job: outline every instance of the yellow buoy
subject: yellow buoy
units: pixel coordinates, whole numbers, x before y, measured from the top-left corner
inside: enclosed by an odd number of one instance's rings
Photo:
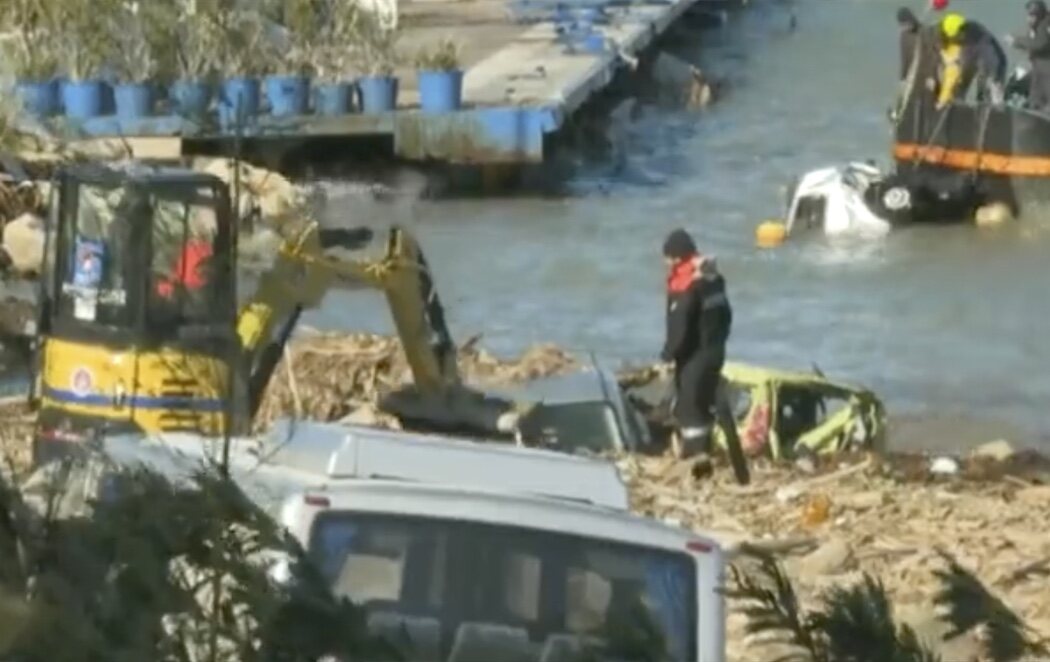
[[[762,248],[770,248],[778,246],[784,242],[787,236],[787,232],[786,225],[782,222],[770,220],[759,224],[755,231],[756,244]]]

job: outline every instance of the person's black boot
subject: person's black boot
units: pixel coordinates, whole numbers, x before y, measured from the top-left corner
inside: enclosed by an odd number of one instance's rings
[[[701,426],[700,427],[684,428],[680,430],[678,434],[680,439],[678,457],[684,459],[689,459],[693,461],[692,476],[697,479],[709,476],[713,471],[713,464],[711,456],[711,426]]]

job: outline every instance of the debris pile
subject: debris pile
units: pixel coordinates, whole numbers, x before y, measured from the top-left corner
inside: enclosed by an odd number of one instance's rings
[[[905,456],[837,458],[838,466],[805,470],[759,463],[753,467],[753,485],[743,488],[732,482],[730,471],[717,472],[711,480],[695,481],[689,462],[663,458],[626,457],[618,461],[631,490],[634,510],[690,528],[714,531],[733,541],[733,547],[759,549],[781,557],[803,600],[810,600],[830,587],[857,582],[865,571],[885,583],[900,619],[909,623],[951,660],[970,660],[976,642],[939,640],[948,632],[931,605],[937,585],[933,571],[944,565],[937,549],[946,551],[979,576],[1010,607],[1015,610],[1040,637],[1050,637],[1050,596],[1045,589],[1050,567],[1050,464],[1023,453],[998,460],[979,453],[957,461],[958,471],[949,477],[931,472],[929,457]],[[730,610],[728,659],[761,660],[772,652],[745,639],[743,614]]]
[[[803,600],[809,600],[830,587],[858,581],[865,571],[885,583],[900,618],[937,646],[952,662],[972,659],[973,642],[954,640],[943,646],[945,626],[930,604],[937,585],[934,573],[944,562],[937,550],[945,550],[984,581],[1042,637],[1050,637],[1050,596],[1045,589],[1050,573],[1050,462],[1034,454],[1017,452],[1004,442],[993,442],[965,457],[932,458],[920,455],[845,455],[811,458],[789,465],[759,460],[752,463],[752,484],[744,488],[733,482],[732,473],[723,469],[704,479],[695,478],[692,463],[665,457],[626,456],[616,459],[632,492],[632,507],[641,514],[716,533],[734,550],[758,549],[781,557]],[[380,425],[397,425],[374,409],[380,392],[408,383],[412,377],[397,339],[382,336],[311,333],[291,344],[271,383],[258,419],[260,426],[287,415],[327,420],[353,419]],[[551,345],[536,346],[515,360],[502,360],[478,348],[477,338],[459,348],[459,365],[464,381],[481,386],[511,383],[571,371],[577,364],[569,354]],[[26,462],[31,420],[22,408],[1,411],[0,450],[8,461]],[[744,637],[744,614],[730,608],[728,659],[764,660],[769,651]],[[660,371],[656,368],[620,375],[625,383],[643,382]]]
[[[366,334],[317,334],[291,343],[268,388],[256,420],[260,429],[267,427],[276,417],[291,416],[327,421],[340,420],[360,410],[360,417],[378,416],[374,409],[380,394],[411,383],[411,373],[400,343],[396,338]],[[476,385],[512,384],[563,373],[575,367],[577,363],[566,351],[552,345],[533,346],[516,359],[503,360],[477,347],[477,337],[460,347],[458,358],[460,375],[465,382]],[[394,421],[381,417],[378,422],[393,425]]]
[[[0,223],[5,224],[27,213],[40,215],[44,211],[46,200],[44,194],[46,188],[26,183],[18,183],[0,178]]]
[[[25,475],[30,467],[31,459],[31,440],[34,417],[25,404],[20,402],[15,404],[0,404],[0,476],[9,476],[20,477]]]

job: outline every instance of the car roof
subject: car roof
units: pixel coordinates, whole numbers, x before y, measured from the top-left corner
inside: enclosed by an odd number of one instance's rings
[[[860,387],[830,380],[814,372],[807,372],[761,367],[745,363],[727,362],[724,367],[723,374],[728,378],[733,381],[749,384],[759,384],[765,382],[792,383],[806,385],[821,385],[843,391],[866,393],[867,389]]]

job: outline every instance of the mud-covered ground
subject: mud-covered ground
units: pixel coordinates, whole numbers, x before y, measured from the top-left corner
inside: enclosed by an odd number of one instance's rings
[[[733,482],[731,472],[719,465],[712,477],[695,478],[689,462],[666,457],[624,457],[616,459],[632,492],[634,510],[693,529],[713,532],[733,549],[745,542],[777,550],[805,600],[811,600],[828,587],[857,581],[867,571],[884,581],[901,618],[913,624],[921,635],[937,640],[945,633],[930,602],[937,585],[933,573],[944,562],[938,552],[945,551],[971,570],[1025,619],[1036,635],[1050,638],[1050,465],[1038,455],[1015,452],[1000,443],[974,455],[956,458],[955,470],[945,474],[931,472],[932,459],[919,455],[835,457],[815,466],[775,466],[762,461],[752,464],[753,482],[744,488]],[[259,418],[261,425],[286,414],[335,421],[348,416],[388,424],[374,409],[377,395],[407,382],[411,374],[395,339],[364,335],[306,334],[290,346],[287,362],[278,367]],[[460,350],[460,369],[466,380],[478,384],[518,382],[572,369],[577,365],[571,356],[553,346],[539,346],[513,360],[497,359],[471,342]],[[4,455],[18,467],[26,463],[31,418],[22,407],[8,407],[0,431]],[[741,612],[732,610],[729,625],[729,659],[762,661],[767,653],[748,646]],[[962,662],[974,657],[976,642],[963,638],[941,648],[946,660]]]

